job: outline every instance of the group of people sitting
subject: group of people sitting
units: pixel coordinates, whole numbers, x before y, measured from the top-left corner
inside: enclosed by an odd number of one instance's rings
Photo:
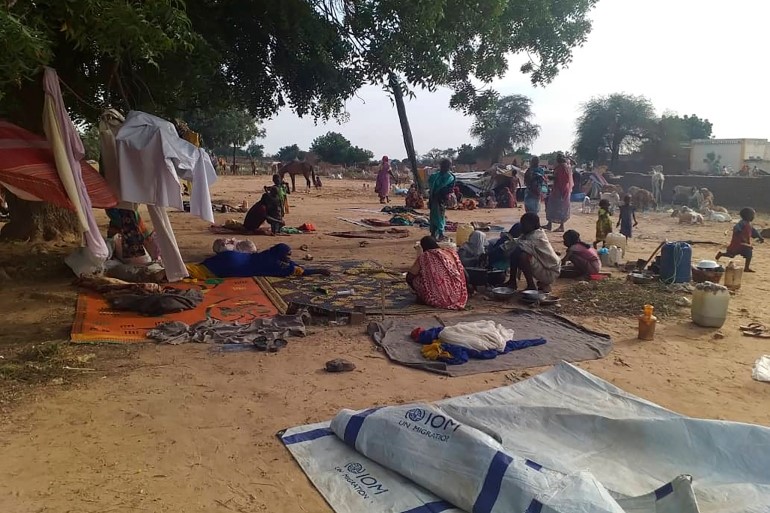
[[[582,241],[578,232],[569,229],[562,237],[567,252],[561,258],[553,248],[545,232],[541,227],[539,215],[527,212],[514,226],[495,243],[488,246],[485,233],[478,231],[473,232],[467,242],[457,250],[440,247],[436,239],[430,236],[423,238],[420,243],[422,251],[407,274],[407,281],[423,303],[434,307],[457,310],[464,308],[473,289],[469,285],[465,267],[509,268],[511,274],[506,286],[517,290],[520,277],[524,278],[527,288],[550,292],[552,285],[561,274],[563,267],[572,267],[574,276],[588,276],[600,273],[601,265],[598,253],[592,246]]]
[[[273,186],[265,186],[263,195],[260,200],[251,207],[245,216],[243,224],[247,232],[256,233],[266,221],[267,222],[273,235],[280,233],[285,225],[283,218],[289,212],[288,195],[290,190],[288,184],[282,181],[280,175],[276,174],[272,176]]]

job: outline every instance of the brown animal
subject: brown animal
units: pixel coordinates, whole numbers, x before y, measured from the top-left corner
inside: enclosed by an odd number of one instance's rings
[[[700,192],[702,199],[700,204],[701,208],[708,208],[714,211],[714,195],[709,189],[705,188],[700,188]]]
[[[305,161],[293,161],[284,165],[279,169],[278,173],[282,182],[287,173],[291,176],[292,192],[296,192],[295,176],[299,174],[303,175],[306,181],[306,184],[308,191],[311,187],[311,178],[315,184],[315,175],[314,166]]]
[[[632,194],[632,203],[638,210],[643,211],[657,208],[657,204],[652,193],[653,192],[644,189],[638,188]]]

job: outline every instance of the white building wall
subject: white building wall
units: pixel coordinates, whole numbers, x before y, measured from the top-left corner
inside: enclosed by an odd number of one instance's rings
[[[720,164],[723,166],[730,166],[736,171],[740,169],[743,164],[742,160],[743,140],[739,139],[711,139],[709,140],[695,140],[691,143],[690,166],[692,171],[699,172],[704,172],[708,171],[708,164],[704,162],[708,154],[712,152],[718,157],[721,157]]]
[[[743,156],[744,160],[755,158],[764,159],[767,151],[768,145],[768,141],[761,139],[747,139],[745,147],[745,152]]]

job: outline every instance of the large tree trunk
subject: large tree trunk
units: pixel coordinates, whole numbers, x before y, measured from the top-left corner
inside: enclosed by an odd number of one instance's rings
[[[0,231],[0,240],[56,240],[80,237],[79,222],[73,212],[53,205],[41,202],[30,202],[22,200],[7,192],[6,197],[9,206],[10,220]],[[44,94],[42,87],[42,73],[35,80],[24,83],[18,91],[18,109],[8,112],[9,121],[40,135],[44,135],[42,123],[42,113]]]
[[[399,118],[407,156],[409,160],[414,182],[422,194],[425,191],[427,184],[422,183],[418,173],[416,155],[411,131],[408,120],[403,97],[403,92],[395,73],[389,73],[389,84],[393,94]]]
[[[6,199],[9,206],[10,220],[0,231],[0,241],[17,240],[46,241],[75,240],[80,238],[79,227],[79,221],[73,212],[44,202],[33,202],[22,200],[10,193],[6,193]]]

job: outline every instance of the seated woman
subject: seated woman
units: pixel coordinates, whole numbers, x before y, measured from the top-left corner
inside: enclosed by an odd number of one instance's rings
[[[284,207],[280,199],[279,189],[274,186],[266,189],[259,202],[255,203],[249,210],[245,216],[243,224],[245,229],[251,233],[256,233],[264,222],[267,221],[271,228],[271,233],[274,235],[280,232],[285,223],[283,221],[283,211]]]
[[[425,202],[423,198],[419,192],[415,184],[412,184],[409,189],[406,196],[405,205],[407,208],[418,209],[425,209]]]
[[[520,223],[515,223],[507,233],[502,233],[499,239],[492,244],[488,250],[489,260],[489,268],[496,270],[508,270],[510,266],[510,258],[512,253],[516,246],[516,241],[521,235],[521,227]]]
[[[158,247],[155,241],[153,231],[146,228],[138,211],[129,209],[111,208],[105,210],[109,219],[107,238],[112,240],[114,245],[113,258],[130,265],[145,265],[158,260],[160,256]]]
[[[458,253],[461,261],[464,267],[487,267],[486,245],[487,237],[483,232],[476,230],[470,236],[467,242],[459,248]]]
[[[291,248],[285,244],[278,244],[264,251],[256,253],[244,253],[236,251],[224,251],[208,258],[199,264],[187,264],[187,270],[192,278],[201,279],[262,276],[282,277],[295,276],[308,276],[317,274],[330,275],[330,270],[317,268],[313,269],[301,267],[291,260]]]
[[[580,238],[580,234],[574,230],[569,230],[564,233],[563,238],[564,245],[568,248],[566,254],[562,260],[562,263],[568,262],[572,263],[578,276],[586,276],[594,274],[598,274],[601,270],[601,262],[597,251],[589,244],[583,242]]]
[[[560,275],[560,260],[551,245],[545,233],[540,226],[539,215],[532,213],[527,213],[522,216],[520,223],[522,234],[516,242],[516,246],[511,255],[509,287],[516,289],[518,271],[522,272],[526,280],[527,289],[538,289],[545,292],[550,292],[551,286]]]
[[[450,249],[440,248],[436,240],[429,235],[421,239],[420,244],[423,251],[417,259],[407,274],[406,281],[415,292],[419,300],[426,305],[453,310],[460,310],[464,309],[468,299],[468,293],[467,282],[464,269],[457,253]]]

